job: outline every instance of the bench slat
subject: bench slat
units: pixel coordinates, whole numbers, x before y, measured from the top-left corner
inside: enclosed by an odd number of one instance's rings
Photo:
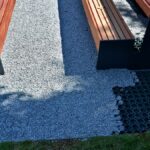
[[[92,34],[96,45],[97,50],[99,51],[100,43],[100,41],[107,40],[119,40],[130,39],[134,39],[134,37],[126,24],[123,19],[121,15],[115,6],[112,0],[82,0],[84,9],[87,17]]]
[[[147,0],[147,2],[144,0],[136,0],[136,1],[139,6],[147,16],[148,17],[150,18],[150,6],[148,2]]]
[[[115,26],[115,30],[116,29],[121,39],[129,39],[133,38],[133,36],[131,32],[125,22],[120,13],[116,8],[116,7],[113,2],[112,0],[102,0],[103,5],[106,6],[107,4],[108,8],[107,13],[108,11],[108,13],[113,15],[115,17],[110,17],[110,21],[112,18],[112,22]],[[109,11],[110,10],[112,11]]]
[[[123,33],[122,34],[122,30],[121,30],[117,21],[117,19],[114,13],[114,9],[105,1],[100,1],[104,3],[102,4],[106,7],[105,8],[107,11],[108,16],[111,23],[113,27],[113,28],[116,32],[119,38],[117,39],[125,39],[125,37]]]
[[[97,0],[93,1],[94,4],[98,15],[99,17],[99,21],[100,19],[102,26],[103,24],[103,29],[105,30],[103,30],[107,36],[107,39],[110,40],[115,39],[115,33],[110,29],[112,28],[110,22],[109,24],[109,20],[107,18],[106,13],[103,6],[102,6],[100,2],[99,4],[99,0]],[[105,38],[104,40],[106,40]]]
[[[8,0],[0,0],[1,1],[1,5],[0,8],[1,6],[0,11],[0,22],[1,24],[2,20],[4,13],[5,10],[8,2]]]
[[[0,55],[2,51],[2,50],[6,37],[10,21],[13,10],[15,4],[15,0],[8,0],[8,2],[5,10],[4,13],[2,20],[0,24]]]
[[[99,15],[102,16],[101,12],[100,10],[100,14],[97,13],[96,8],[93,2],[93,0],[89,0],[89,4],[91,8],[91,10],[93,14],[94,19],[96,20],[97,26],[99,28],[97,28],[99,31],[102,37],[102,41],[104,39],[108,39],[107,34],[105,32],[105,28],[102,23],[102,20],[100,20]]]
[[[82,0],[83,5],[87,18],[87,19],[89,23],[89,24],[92,34],[94,40],[97,50],[99,49],[99,40],[103,38],[102,37],[100,33],[98,31],[97,33],[98,27],[96,21],[93,16],[90,6],[88,2],[88,0]]]
[[[112,34],[113,34],[114,39],[118,39],[119,38],[115,30],[112,30],[114,28],[111,23],[109,19],[108,15],[105,11],[105,7],[103,5],[103,13],[106,15],[104,15],[109,27],[109,29],[110,29]],[[99,1],[101,0],[98,0],[96,1],[100,4],[98,5],[102,5],[103,4]]]

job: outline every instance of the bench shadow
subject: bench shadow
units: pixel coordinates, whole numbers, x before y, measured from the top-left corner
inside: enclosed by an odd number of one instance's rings
[[[68,75],[76,75],[87,74],[91,73],[97,69],[95,69],[96,63],[96,59],[97,55],[96,54],[96,50],[92,36],[89,30],[90,30],[87,21],[82,4],[82,0],[72,0],[74,1],[66,0],[58,0],[59,13],[62,43],[63,58],[64,60],[65,74]]]
[[[142,25],[143,26],[146,28],[148,23],[148,19],[140,8],[134,0],[126,0],[129,4],[133,10],[134,12],[134,14],[131,10],[127,10],[127,8],[121,7],[119,7],[119,10],[127,17],[131,19],[129,20],[133,21],[131,22],[135,24],[136,22],[140,22]],[[138,15],[135,15],[136,14]]]
[[[135,12],[138,14],[139,14],[146,19],[147,17],[144,13],[136,2],[135,0],[127,0],[127,1]]]
[[[65,73],[67,75],[74,75],[91,74],[97,70],[95,69],[97,57],[95,45],[87,21],[81,0],[74,0],[72,1],[68,0],[64,0],[62,1],[58,0],[59,15],[60,19],[60,24],[62,43],[62,50],[64,63]],[[142,26],[141,30],[136,33],[136,35],[140,34],[140,32],[146,32],[143,30],[147,27],[148,19],[144,16],[139,8],[134,5],[136,5],[133,1],[127,0],[133,9],[133,10],[137,13],[141,15],[135,15],[130,9],[128,10],[120,5],[119,10],[125,16],[129,19],[129,26],[133,26],[132,25],[137,23],[139,26],[139,21]]]
[[[57,138],[63,138],[64,135],[65,137],[65,132],[67,132],[67,128],[66,131],[60,126],[66,126],[67,122],[65,120],[71,120],[69,112],[73,112],[74,104],[70,105],[70,108],[66,108],[65,105],[67,106],[67,102],[71,96],[72,95],[76,94],[76,92],[72,92],[71,95],[68,93],[56,93],[50,97],[37,99],[26,93],[22,92],[8,92],[10,93],[0,94],[0,114],[1,118],[0,123],[0,140],[3,141],[11,141],[38,140],[42,139],[43,140],[46,138],[50,138],[49,133],[54,139]],[[64,112],[69,115],[67,119],[65,117],[67,116],[62,112]],[[53,129],[53,125],[54,125],[58,132],[57,133],[55,129]],[[62,96],[66,96],[65,102]],[[0,90],[4,90],[4,88],[0,88]],[[47,129],[48,126],[51,129]],[[61,105],[59,104],[62,103]]]

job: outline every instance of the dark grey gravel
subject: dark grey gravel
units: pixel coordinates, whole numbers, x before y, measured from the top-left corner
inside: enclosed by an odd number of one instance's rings
[[[81,0],[35,0],[17,0],[13,16],[6,41],[2,58],[6,74],[0,77],[0,141],[11,141],[47,139],[80,138],[85,138],[98,135],[109,135],[114,131],[118,132],[123,129],[120,119],[113,116],[119,113],[116,104],[115,96],[114,96],[111,88],[118,85],[123,87],[134,84],[134,76],[129,70],[114,70],[96,71],[95,67],[96,61],[96,53],[95,48],[86,19],[81,2]]]

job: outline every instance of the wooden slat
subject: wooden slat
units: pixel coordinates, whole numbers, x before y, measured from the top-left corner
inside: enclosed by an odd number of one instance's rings
[[[111,27],[112,29],[110,22],[109,24],[109,20],[107,18],[104,8],[100,2],[98,1],[100,0],[93,0],[93,2],[95,6],[97,13],[99,17],[100,22],[102,25],[104,30],[107,37],[108,38],[104,38],[106,41],[106,39],[110,40],[115,39],[115,35],[113,31],[112,33]]]
[[[132,34],[124,20],[120,13],[116,7],[112,0],[102,0],[104,4],[105,1],[109,6],[112,11],[113,14],[115,19],[116,19],[117,24],[118,22],[118,27],[120,28],[119,32],[121,30],[125,38],[122,39],[129,39],[134,38],[133,34]]]
[[[100,41],[102,38],[101,34],[100,33],[99,31],[98,33],[98,26],[94,17],[93,16],[93,12],[92,14],[91,8],[89,4],[88,0],[82,0],[83,5],[87,18],[89,24],[92,34],[94,40],[97,50],[99,49],[99,45]]]
[[[114,30],[112,25],[109,19],[108,14],[107,14],[104,6],[103,5],[103,10],[104,16],[111,31],[113,35],[114,39],[118,39],[119,38],[115,30]],[[99,1],[101,0],[97,0],[97,3],[98,1],[99,5],[101,5],[103,4]]]
[[[1,23],[4,13],[5,10],[8,2],[8,0],[0,0],[0,23]]]
[[[150,5],[148,4],[149,3],[144,0],[136,0],[137,3],[147,16],[148,17],[150,17]]]
[[[99,50],[99,45],[101,40],[114,39],[118,38],[116,37],[117,35],[112,31],[114,30],[111,30],[112,27],[108,19],[107,14],[106,14],[104,9],[102,5],[97,3],[93,3],[93,0],[82,0],[83,5],[87,18],[92,34],[94,40],[96,45],[97,50]],[[105,25],[107,21],[107,28],[104,28],[103,22],[105,21]],[[99,17],[103,16],[104,19],[103,20]],[[112,32],[111,35],[112,33],[111,37],[109,34],[110,34],[110,32]],[[109,33],[104,32],[106,31],[109,31]],[[99,12],[99,8],[100,9],[102,10]],[[91,8],[91,4],[92,2],[92,6]],[[101,14],[97,14],[99,13],[100,13]],[[110,37],[107,36],[109,35]],[[95,4],[97,5],[94,5]]]
[[[5,0],[0,0],[0,10],[2,8],[4,1]]]
[[[0,55],[2,51],[2,50],[6,37],[8,29],[8,28],[12,14],[15,3],[15,0],[8,0],[6,8],[4,12],[4,14],[2,18],[2,20],[0,24]]]
[[[99,52],[100,42],[100,41],[105,40],[126,39],[130,39],[134,38],[134,37],[126,24],[123,19],[121,15],[115,6],[112,0],[82,0],[84,8],[88,21],[96,46],[96,47]]]
[[[114,27],[114,29],[117,33],[117,34],[119,37],[119,39],[125,39],[125,37],[121,29],[117,20],[120,20],[115,17],[119,17],[114,15],[116,15],[114,10],[115,9],[110,6],[111,4],[110,3],[112,2],[108,3],[107,2],[106,0],[102,1],[101,1],[105,7],[105,8],[107,11],[107,13],[111,22],[111,23]]]

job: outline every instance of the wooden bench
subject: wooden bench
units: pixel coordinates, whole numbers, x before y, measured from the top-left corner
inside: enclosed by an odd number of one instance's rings
[[[136,0],[136,1],[139,6],[144,12],[147,16],[148,17],[150,17],[150,0]]]
[[[82,0],[84,8],[92,33],[96,46],[97,50],[99,50],[100,45],[100,41],[105,40],[115,40],[134,39],[134,37],[128,27],[117,9],[114,4],[112,0]]]
[[[87,18],[92,34],[94,39],[98,54],[98,56],[96,68],[99,69],[119,68],[138,69],[150,69],[150,58],[149,60],[150,54],[149,48],[150,46],[150,20],[144,37],[144,41],[140,49],[140,51],[138,50],[134,47],[135,39],[133,35],[126,24],[121,15],[114,4],[112,0],[82,0],[83,5]]]
[[[2,4],[0,11],[0,52],[1,54],[4,43],[7,33],[8,29],[12,14],[15,3],[15,0],[0,0],[1,2],[0,4]]]
[[[0,55],[1,55],[3,47],[6,37],[9,25],[13,11],[15,3],[15,0],[0,0]],[[4,74],[3,67],[1,61],[0,62],[0,74]]]

